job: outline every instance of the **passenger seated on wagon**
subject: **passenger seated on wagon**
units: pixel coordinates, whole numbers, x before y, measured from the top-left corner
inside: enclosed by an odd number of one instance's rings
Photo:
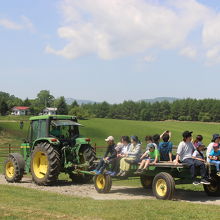
[[[127,153],[130,147],[130,138],[127,136],[122,136],[121,138],[121,142],[119,142],[115,148],[115,149],[117,153],[117,157],[113,160],[111,164],[112,166],[112,167],[111,171],[110,171],[106,173],[110,175],[111,176],[115,176],[118,172],[119,174],[120,161]]]
[[[126,176],[126,175],[130,168],[131,163],[139,160],[141,152],[141,145],[139,141],[137,136],[131,136],[131,145],[130,145],[128,150],[124,155],[122,159],[121,157],[120,164],[120,171],[117,176]]]
[[[219,177],[220,175],[220,152],[218,143],[214,143],[213,148],[213,149],[210,153],[209,155],[210,163],[215,165],[216,167],[217,173],[216,173]]]
[[[179,143],[177,150],[177,153],[175,163],[176,165],[179,164],[179,161],[186,164],[189,167],[191,175],[192,183],[195,185],[197,185],[201,183],[204,184],[209,184],[211,183],[207,181],[206,170],[206,168],[204,163],[200,163],[196,162],[197,161],[192,158],[193,153],[195,149],[193,143],[191,142],[192,138],[192,132],[186,131],[182,133],[183,139],[183,141]],[[199,167],[200,171],[200,174],[202,178],[200,181],[200,182],[196,180],[196,176],[195,169],[197,167]]]
[[[197,135],[195,141],[194,139],[193,144],[195,148],[196,150],[198,146],[198,143],[202,142],[203,138],[203,136],[201,135]]]
[[[155,147],[154,143],[152,143],[148,144],[148,146],[149,150],[146,150],[144,154],[140,157],[141,163],[138,169],[135,173],[138,174],[143,173],[148,167],[150,163],[154,164],[158,162],[159,162],[160,158],[160,156],[159,152]]]
[[[159,145],[158,149],[160,154],[160,160],[163,161],[167,161],[172,162],[172,149],[173,145],[172,142],[169,141],[170,137],[168,133],[165,133],[162,137],[163,142],[160,142]]]
[[[218,134],[213,134],[213,136],[210,144],[208,145],[206,153],[207,160],[208,164],[210,161],[210,157],[209,159],[210,154],[213,149],[213,146],[215,143],[219,145],[220,139],[220,135]]]
[[[109,163],[110,163],[116,158],[117,154],[115,148],[114,138],[113,136],[109,136],[105,141],[107,142],[108,146],[104,156],[100,161],[95,170],[92,171],[97,174],[101,174]]]
[[[153,137],[151,136],[146,136],[145,138],[146,144],[147,142],[146,151],[148,150],[149,152],[149,149],[148,144],[153,143],[155,147],[155,149],[157,149],[157,145],[154,143],[153,142]]]

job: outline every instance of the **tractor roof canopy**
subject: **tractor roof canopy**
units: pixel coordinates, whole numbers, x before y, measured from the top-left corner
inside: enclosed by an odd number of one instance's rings
[[[70,120],[53,120],[52,119],[51,124],[57,126],[55,127],[62,126],[72,126],[70,125],[76,126],[80,126],[82,125],[78,123]]]
[[[44,120],[48,119],[55,120],[68,120],[75,119],[76,121],[76,117],[75,116],[65,115],[42,115],[40,116],[36,116],[32,117],[31,116],[29,120],[33,121],[34,120]]]

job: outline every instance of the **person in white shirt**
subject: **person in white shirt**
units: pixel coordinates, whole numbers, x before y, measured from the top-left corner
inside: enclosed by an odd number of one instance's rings
[[[183,139],[183,141],[179,143],[177,150],[177,152],[175,164],[179,164],[179,161],[186,164],[190,171],[192,180],[194,185],[197,185],[201,183],[204,184],[210,184],[209,180],[208,182],[207,179],[206,172],[206,168],[204,163],[196,163],[198,162],[194,160],[192,156],[194,151],[195,151],[195,148],[192,142],[192,132],[186,131],[182,133]],[[200,174],[202,178],[199,183],[196,179],[195,167],[199,167],[200,169]]]

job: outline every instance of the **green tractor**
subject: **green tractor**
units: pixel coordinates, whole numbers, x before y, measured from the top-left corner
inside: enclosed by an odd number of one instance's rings
[[[30,122],[31,121],[27,140],[21,144],[21,153],[10,153],[4,164],[4,171],[5,177],[8,182],[19,182],[22,178],[24,173],[31,173],[34,182],[39,185],[51,185],[56,182],[60,173],[63,172],[70,175],[69,176],[75,183],[85,183],[91,180],[92,176],[89,171],[94,169],[96,157],[95,151],[90,144],[90,139],[80,136],[79,129],[80,124],[77,121],[76,117],[63,115],[45,115],[41,116],[30,117]]]

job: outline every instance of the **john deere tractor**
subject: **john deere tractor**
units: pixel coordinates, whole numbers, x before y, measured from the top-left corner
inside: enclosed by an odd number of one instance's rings
[[[84,183],[90,180],[92,177],[89,172],[93,168],[96,157],[93,147],[90,144],[90,139],[80,136],[79,129],[80,124],[77,121],[76,117],[72,116],[58,115],[43,115],[43,116],[30,117],[30,127],[27,140],[21,144],[21,153],[13,153],[9,154],[4,166],[5,177],[8,182],[19,182],[22,178],[24,173],[31,173],[34,182],[39,185],[52,185],[57,181],[58,175],[62,172],[67,173],[74,182],[80,182]]]

